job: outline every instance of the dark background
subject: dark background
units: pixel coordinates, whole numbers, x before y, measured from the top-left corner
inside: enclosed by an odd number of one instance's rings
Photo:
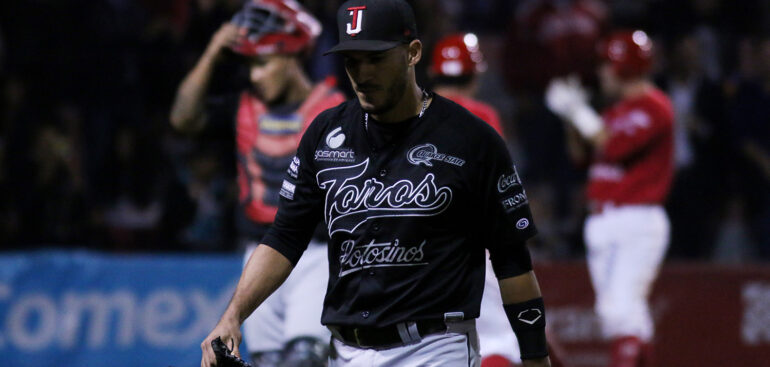
[[[178,84],[200,56],[214,31],[242,5],[241,0],[27,0],[0,2],[0,247],[5,250],[49,248],[84,248],[114,252],[234,251],[233,214],[235,201],[233,137],[225,133],[192,138],[172,132],[167,116]],[[615,28],[644,28],[656,41],[655,81],[671,95],[676,109],[677,177],[667,205],[673,228],[669,259],[740,263],[770,260],[770,0],[613,0],[605,1],[421,0],[411,2],[416,10],[420,34],[426,48],[417,73],[421,85],[431,86],[425,71],[430,62],[430,47],[445,33],[471,31],[478,34],[490,68],[480,78],[479,98],[499,108],[510,148],[520,168],[541,233],[533,243],[536,258],[578,258],[583,254],[582,237],[584,167],[576,167],[566,158],[563,125],[542,106],[542,88],[550,77],[571,72],[582,73],[589,84],[592,79],[594,40]],[[339,1],[300,1],[325,24],[315,53],[306,62],[314,80],[336,73],[341,89],[351,94],[337,56],[323,57],[319,53],[336,43],[335,13]],[[233,58],[219,68],[211,94],[228,94],[249,86],[242,67]]]

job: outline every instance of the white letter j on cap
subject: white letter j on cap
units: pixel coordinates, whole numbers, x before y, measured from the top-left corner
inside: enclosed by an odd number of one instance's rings
[[[361,27],[363,15],[363,10],[366,9],[366,6],[358,6],[356,7],[351,7],[347,9],[352,17],[352,21],[347,24],[346,33],[354,37],[361,31]],[[355,26],[352,25],[355,24]]]

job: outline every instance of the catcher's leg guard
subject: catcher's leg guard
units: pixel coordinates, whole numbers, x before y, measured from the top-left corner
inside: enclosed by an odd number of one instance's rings
[[[254,367],[279,367],[282,360],[282,351],[278,350],[273,351],[267,351],[252,353],[250,357]]]
[[[329,343],[313,337],[298,337],[287,342],[282,352],[283,359],[279,367],[326,367],[329,356]]]

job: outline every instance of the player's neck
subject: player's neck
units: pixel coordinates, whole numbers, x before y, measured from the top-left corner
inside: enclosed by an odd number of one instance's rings
[[[393,123],[406,120],[419,114],[422,109],[423,99],[422,90],[417,86],[416,82],[408,83],[408,85],[405,92],[394,107],[382,113],[376,114],[371,114],[372,118],[380,122],[387,123]]]
[[[434,88],[435,93],[442,96],[459,96],[469,98],[473,98],[473,94],[469,87],[461,86],[457,86],[441,85]]]
[[[653,87],[652,83],[645,79],[639,79],[625,83],[621,89],[621,95],[622,99],[632,99],[643,95],[649,92]]]
[[[286,97],[285,99],[286,103],[302,103],[308,97],[312,90],[312,83],[308,77],[303,73],[296,73],[294,77],[289,81],[289,85],[287,86]]]

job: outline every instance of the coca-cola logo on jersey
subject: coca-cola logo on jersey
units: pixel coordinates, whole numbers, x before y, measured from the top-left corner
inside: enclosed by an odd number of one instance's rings
[[[513,173],[509,175],[504,174],[500,176],[498,180],[497,187],[498,192],[502,193],[514,186],[522,184],[515,167]]]
[[[362,179],[368,168],[369,159],[355,165],[329,168],[319,171],[316,175],[318,186],[326,191],[325,209],[324,213],[330,236],[339,231],[351,233],[369,218],[412,216],[434,216],[444,211],[452,201],[452,190],[447,187],[438,187],[435,182],[435,176],[431,173],[427,174],[420,180],[402,179],[388,186],[375,178]]]

